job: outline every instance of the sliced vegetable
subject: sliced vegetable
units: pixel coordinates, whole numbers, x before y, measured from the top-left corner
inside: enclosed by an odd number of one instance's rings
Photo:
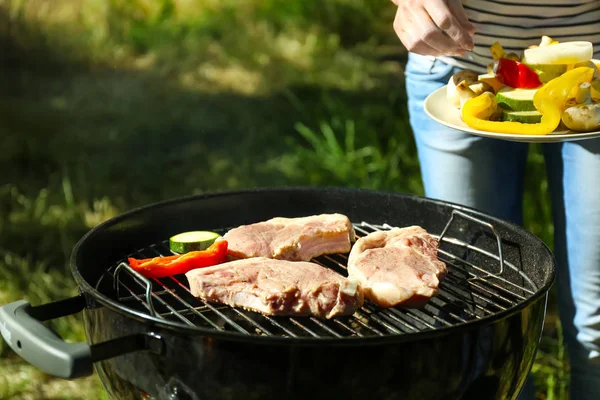
[[[600,80],[596,79],[593,79],[591,83],[591,96],[593,100],[597,102],[600,101]]]
[[[490,48],[490,50],[493,60],[498,60],[504,57],[506,53],[503,47],[499,42],[495,42]]]
[[[523,89],[508,87],[504,87],[497,92],[497,99],[498,105],[510,111],[536,111],[533,101],[535,94],[538,89]]]
[[[470,85],[467,84],[467,81],[462,81],[456,88],[460,98],[460,107],[461,109],[465,102],[472,98],[476,97],[481,94],[485,92],[494,93],[493,88],[488,84],[484,82],[476,82]]]
[[[214,243],[216,239],[220,237],[218,233],[207,231],[193,231],[181,233],[170,238],[170,248],[173,252],[180,253],[186,253],[192,251],[204,250]]]
[[[493,73],[491,73],[487,74],[479,75],[478,80],[482,82],[485,82],[491,86],[494,90],[494,92],[498,92],[501,88],[505,87],[505,85],[497,79]]]
[[[511,60],[520,61],[520,56],[513,52],[509,53],[506,53],[504,49],[500,43],[499,42],[495,42],[490,48],[490,50],[493,60],[498,60],[502,58],[510,59]]]
[[[457,108],[460,108],[460,96],[458,91],[456,88],[461,82],[466,81],[468,86],[469,85],[478,81],[478,76],[477,72],[470,70],[462,70],[457,72],[450,77],[446,90],[446,94],[448,102]]]
[[[593,102],[591,95],[591,84],[588,82],[583,82],[580,86],[575,100],[576,104],[570,106],[563,112],[562,119],[563,123],[571,130],[582,132],[588,132],[593,130],[600,129],[600,104]]]
[[[523,123],[528,124],[539,123],[541,120],[542,114],[537,111],[514,111],[502,110],[501,119],[503,121],[511,121]]]
[[[589,61],[593,56],[593,46],[591,42],[583,41],[573,41],[571,42],[564,42],[547,46],[542,46],[524,50],[523,62],[527,64],[574,64]]]
[[[461,108],[464,103],[471,98],[475,97],[485,92],[489,92],[494,93],[492,87],[488,84],[484,82],[476,82],[468,85],[467,81],[462,81],[456,88],[459,95],[459,108]]]
[[[468,85],[467,81],[462,81],[461,83],[456,86],[457,93],[459,94],[459,109],[460,107],[461,109],[465,102],[472,98],[479,96],[468,86]]]
[[[537,74],[539,78],[542,83],[546,83],[572,69],[580,67],[596,67],[591,61],[572,64],[534,64],[524,63]]]
[[[548,36],[544,35],[543,37],[542,35],[541,41],[539,45],[534,45],[527,47],[530,49],[552,45],[560,43]]]
[[[494,62],[494,73],[499,81],[513,88],[536,88],[541,86],[542,84],[537,74],[531,69],[524,64],[517,61],[502,58]]]
[[[555,78],[563,74],[567,71],[568,64],[532,64],[524,63],[537,74],[539,78],[542,83],[546,83]]]
[[[592,80],[594,70],[586,67],[580,67],[567,72],[561,76],[551,81],[538,90],[534,97],[534,104],[536,108],[542,115],[540,123],[528,124],[510,121],[504,122],[488,121],[497,111],[497,103],[496,96],[489,92],[484,93],[465,102],[461,114],[463,121],[470,127],[484,131],[502,133],[532,135],[544,135],[552,132],[557,128],[561,120],[562,110],[566,104],[567,98],[573,87]]]
[[[539,47],[543,47],[545,46],[559,44],[559,42],[555,40],[548,36],[544,35],[543,34]]]
[[[216,241],[205,250],[189,252],[185,254],[145,259],[128,258],[129,265],[136,271],[147,278],[159,278],[182,274],[194,269],[212,266],[225,262],[228,254],[228,244],[226,240],[222,239]]]

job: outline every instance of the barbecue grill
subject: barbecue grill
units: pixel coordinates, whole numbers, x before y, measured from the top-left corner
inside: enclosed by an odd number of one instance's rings
[[[540,240],[516,225],[458,205],[415,196],[351,189],[325,188],[281,188],[211,194],[173,200],[135,210],[108,221],[89,232],[74,248],[71,265],[82,294],[74,298],[31,308],[24,300],[0,307],[0,327],[7,342],[19,355],[48,373],[71,379],[92,373],[94,363],[107,392],[115,399],[238,399],[362,398],[369,396],[379,399],[515,399],[533,362],[544,321],[547,294],[555,275],[554,257]],[[232,227],[280,216],[292,217],[335,212],[343,213],[352,220],[357,237],[398,226],[421,225],[440,241],[439,257],[448,267],[448,275],[441,281],[439,293],[421,309],[381,308],[367,301],[354,315],[327,320],[310,317],[275,317],[202,301],[192,296],[185,275],[148,280],[127,265],[127,257],[144,258],[172,255],[167,239],[175,233],[202,228],[224,233]],[[88,343],[66,344],[42,325],[42,321],[82,311]],[[347,254],[333,254],[312,260],[346,276]]]

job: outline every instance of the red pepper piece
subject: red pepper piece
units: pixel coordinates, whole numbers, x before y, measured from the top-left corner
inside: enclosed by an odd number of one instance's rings
[[[531,89],[536,88],[542,85],[538,75],[530,68],[528,66],[517,61],[501,58],[494,63],[494,73],[496,77],[501,83],[514,88],[527,88]]]
[[[147,278],[159,278],[182,274],[194,269],[212,266],[222,263],[226,260],[228,252],[228,244],[226,240],[220,240],[215,242],[208,248],[202,251],[193,251],[180,255],[142,259],[128,258],[129,265],[136,271]]]

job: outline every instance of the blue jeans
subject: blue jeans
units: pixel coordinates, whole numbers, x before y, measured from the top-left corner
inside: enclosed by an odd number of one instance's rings
[[[555,254],[557,261],[558,306],[571,364],[571,400],[600,400],[600,139],[543,144],[555,229]],[[445,127],[428,118],[423,109],[423,102],[430,93],[446,84],[457,69],[438,60],[410,53],[406,69],[406,83],[410,121],[415,137],[426,196],[465,205],[513,222],[522,224],[522,204],[524,177],[528,148],[526,144],[479,137]],[[530,378],[519,398],[534,399],[534,394]]]

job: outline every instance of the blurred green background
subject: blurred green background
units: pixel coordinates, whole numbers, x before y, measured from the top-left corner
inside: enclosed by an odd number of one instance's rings
[[[242,188],[287,185],[347,186],[423,194],[416,152],[408,121],[403,71],[407,55],[391,29],[395,9],[389,0],[31,0],[0,0],[0,304],[24,298],[36,305],[76,294],[76,287],[66,264],[72,248],[85,232],[106,219],[137,206],[189,194]],[[104,399],[105,395],[96,376],[72,382],[54,379],[21,362],[0,340],[0,399]],[[553,297],[534,371],[539,399],[567,399],[568,369]],[[552,246],[552,230],[543,161],[539,148],[533,146],[528,158],[525,227]],[[86,339],[77,316],[52,322],[57,331],[70,341]]]

